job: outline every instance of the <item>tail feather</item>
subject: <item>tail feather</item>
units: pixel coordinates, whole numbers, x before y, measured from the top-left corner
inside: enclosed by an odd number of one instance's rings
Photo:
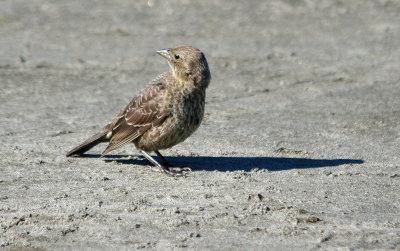
[[[74,148],[65,155],[68,157],[74,155],[80,155],[84,153],[93,147],[102,142],[108,141],[106,139],[107,131],[103,131],[99,133],[94,135],[85,141],[81,144]]]

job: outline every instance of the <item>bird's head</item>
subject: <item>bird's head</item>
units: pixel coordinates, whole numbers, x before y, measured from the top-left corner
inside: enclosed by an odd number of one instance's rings
[[[211,75],[209,69],[207,61],[203,53],[199,50],[193,47],[189,46],[181,46],[173,48],[165,49],[156,52],[167,59],[170,66],[175,77],[183,81],[188,81],[192,80],[196,84],[202,85],[206,88],[211,79]]]

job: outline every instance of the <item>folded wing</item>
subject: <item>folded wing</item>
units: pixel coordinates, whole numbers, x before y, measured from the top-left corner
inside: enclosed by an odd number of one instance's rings
[[[136,96],[132,100],[117,116],[112,122],[105,127],[111,132],[110,143],[102,154],[102,156],[128,143],[133,141],[142,135],[152,127],[160,125],[170,115],[170,111],[166,110],[160,105],[164,100],[166,93],[165,83],[160,82],[149,85]]]

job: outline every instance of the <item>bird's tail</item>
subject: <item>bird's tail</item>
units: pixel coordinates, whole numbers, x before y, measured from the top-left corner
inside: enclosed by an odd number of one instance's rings
[[[74,148],[65,155],[68,157],[74,155],[80,155],[84,153],[93,147],[102,142],[106,142],[107,141],[106,139],[107,131],[103,131],[99,133],[94,135],[85,141],[81,144]]]

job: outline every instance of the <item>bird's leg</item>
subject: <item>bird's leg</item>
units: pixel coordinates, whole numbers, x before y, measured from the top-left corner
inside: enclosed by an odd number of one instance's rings
[[[178,172],[170,170],[168,167],[163,164],[162,166],[159,162],[158,162],[146,152],[142,150],[140,151],[143,155],[147,159],[159,169],[157,170],[165,174],[172,176],[183,176],[183,174],[182,172]]]
[[[165,166],[169,168],[173,168],[178,170],[178,172],[180,172],[184,171],[188,172],[192,171],[191,168],[187,167],[175,167],[172,165],[162,156],[160,152],[156,150],[157,151],[154,151],[157,155],[162,161],[164,166]]]
[[[154,151],[157,155],[162,161],[164,166],[171,167],[173,167],[161,154],[160,152],[156,150],[157,151]]]

